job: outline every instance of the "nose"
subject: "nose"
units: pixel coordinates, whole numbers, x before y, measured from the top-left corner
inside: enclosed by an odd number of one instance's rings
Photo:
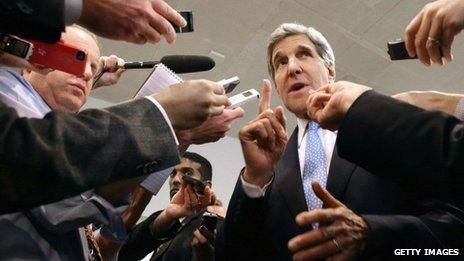
[[[178,186],[180,186],[182,183],[181,174],[180,172],[176,172],[176,173],[172,180],[173,185]]]
[[[92,70],[91,66],[89,62],[87,62],[85,68],[83,75],[80,77],[87,82],[91,80],[93,77]]]
[[[295,76],[299,74],[301,74],[302,71],[301,66],[299,60],[295,57],[291,57],[288,62],[288,72],[291,76]]]

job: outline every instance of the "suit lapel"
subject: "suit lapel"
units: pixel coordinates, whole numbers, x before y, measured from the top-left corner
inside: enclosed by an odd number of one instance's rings
[[[276,168],[275,181],[276,186],[282,196],[285,200],[293,216],[295,216],[301,212],[308,210],[304,195],[301,176],[301,173],[299,165],[297,133],[298,133],[298,126],[294,131],[288,142],[285,150]]]
[[[346,188],[351,177],[356,167],[356,165],[348,161],[343,159],[338,155],[337,146],[335,145],[330,165],[328,177],[327,182],[327,190],[336,198],[342,201]]]

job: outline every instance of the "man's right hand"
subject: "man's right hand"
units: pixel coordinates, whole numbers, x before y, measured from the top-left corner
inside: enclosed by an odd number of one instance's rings
[[[279,160],[287,142],[286,127],[286,121],[282,107],[278,106],[274,111],[270,109],[271,89],[271,83],[267,80],[263,80],[262,97],[259,104],[259,116],[253,120],[240,130],[239,136],[246,165],[243,175],[244,180],[249,183],[263,187],[272,177],[274,168]]]
[[[154,94],[153,96],[162,106],[167,114],[175,130],[183,130],[193,128],[198,126],[208,119],[209,117],[222,114],[225,107],[229,105],[230,103],[227,97],[224,93],[224,88],[220,85],[214,82],[205,80],[193,80],[173,85],[159,93]]]
[[[186,25],[186,22],[180,14],[162,0],[127,0],[123,1],[117,0],[83,0],[83,10],[80,18],[77,23],[85,27],[99,36],[116,40],[123,40],[138,44],[144,44],[147,42],[156,43],[160,41],[162,35],[165,37],[168,43],[173,43],[176,37],[176,33],[169,21],[171,21],[175,24],[182,27]]]

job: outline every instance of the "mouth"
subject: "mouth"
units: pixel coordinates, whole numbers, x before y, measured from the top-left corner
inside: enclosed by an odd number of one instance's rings
[[[304,88],[310,85],[302,82],[297,82],[299,83],[295,83],[291,85],[289,89],[289,93],[291,92],[295,92],[299,91]]]
[[[85,91],[86,89],[84,85],[76,83],[70,83],[69,85],[74,87],[78,89],[84,94],[85,94]]]
[[[179,188],[174,188],[170,190],[170,197],[172,198],[179,190]]]

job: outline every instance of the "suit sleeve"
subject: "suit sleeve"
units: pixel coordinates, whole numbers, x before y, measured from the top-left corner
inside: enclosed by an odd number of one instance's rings
[[[142,259],[151,252],[156,250],[160,245],[169,240],[173,238],[176,234],[179,227],[176,223],[163,234],[158,237],[153,234],[150,229],[150,223],[151,225],[161,212],[161,211],[156,212],[139,224],[137,224],[128,236],[126,241],[119,252],[118,256],[118,260],[140,260]]]
[[[368,242],[363,259],[367,259],[377,255],[388,256],[393,256],[395,249],[462,249],[464,246],[464,232],[463,212],[451,205],[439,202],[434,202],[424,205],[424,209],[431,209],[425,214],[416,216],[408,215],[362,215],[369,226]]]
[[[271,244],[267,235],[265,223],[267,213],[267,209],[268,196],[271,192],[272,186],[269,186],[265,197],[257,198],[251,198],[247,196],[243,190],[243,185],[240,178],[239,178],[229,204],[225,221],[219,233],[218,239],[216,242],[215,251],[216,259],[221,260],[272,260],[276,258],[268,255],[273,252],[268,249]]]
[[[342,123],[338,135],[338,149],[340,156],[363,167],[372,173],[379,175],[395,178],[418,180],[418,178],[429,179],[433,183],[460,183],[464,181],[464,126],[462,122],[453,117],[437,111],[425,111],[416,107],[379,94],[372,91],[368,91],[359,97],[351,107]],[[447,188],[443,185],[442,189],[446,192]]]
[[[47,114],[44,119],[33,119],[19,118],[14,110],[0,103],[0,213],[7,213],[33,207],[74,195],[83,191],[115,181],[149,174],[177,164],[179,157],[175,140],[169,126],[158,109],[148,99],[140,99],[101,110],[87,110],[76,115],[54,112]]]
[[[64,0],[46,0],[42,1],[30,0],[24,0],[20,1],[12,0],[0,0],[0,32],[16,35],[27,38],[41,40],[47,42],[54,42],[58,41],[65,26],[64,17]]]

